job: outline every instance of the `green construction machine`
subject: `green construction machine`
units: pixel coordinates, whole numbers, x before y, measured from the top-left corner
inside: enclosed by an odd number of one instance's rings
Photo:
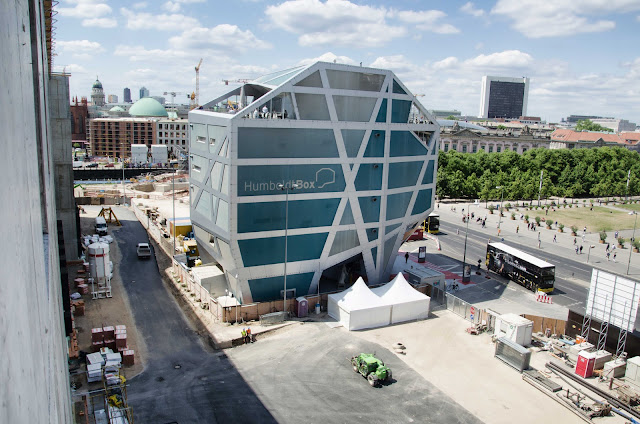
[[[367,380],[372,387],[376,387],[383,381],[390,381],[392,377],[391,369],[384,365],[384,362],[376,358],[373,354],[362,353],[351,358],[351,363],[354,371],[360,373],[363,377],[367,378]]]

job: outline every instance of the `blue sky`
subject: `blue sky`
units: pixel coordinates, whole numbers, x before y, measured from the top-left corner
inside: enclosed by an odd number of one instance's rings
[[[224,80],[250,79],[272,71],[321,60],[392,69],[413,92],[428,109],[457,109],[468,115],[477,115],[479,110],[481,77],[485,75],[531,77],[528,114],[554,122],[571,114],[613,116],[640,123],[640,0],[498,0],[490,1],[350,0],[299,0],[279,1],[257,0],[148,0],[139,2],[118,0],[60,0],[57,10],[55,70],[71,72],[71,96],[88,96],[97,74],[107,94],[116,94],[122,102],[124,87],[129,87],[135,101],[141,86],[147,87],[153,96],[168,91],[190,93],[195,90],[195,65],[203,58],[200,74],[200,93],[201,103],[225,91]]]

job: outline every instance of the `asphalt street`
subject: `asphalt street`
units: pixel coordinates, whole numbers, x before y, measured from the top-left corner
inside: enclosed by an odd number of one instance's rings
[[[146,232],[130,210],[116,206],[116,213],[123,225],[113,232],[122,253],[119,272],[129,297],[138,331],[144,338],[149,355],[145,369],[142,373],[129,381],[128,397],[136,422],[160,424],[167,423],[194,424],[200,423],[255,422],[266,423],[275,422],[273,417],[229,360],[224,352],[217,352],[207,347],[186,318],[162,280],[154,257],[150,260],[138,260],[136,253],[136,243],[148,240]]]

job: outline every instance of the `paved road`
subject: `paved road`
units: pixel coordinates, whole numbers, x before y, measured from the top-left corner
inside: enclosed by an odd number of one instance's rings
[[[215,352],[204,345],[201,339],[190,325],[162,281],[154,258],[148,261],[138,261],[135,251],[136,243],[147,240],[146,232],[129,210],[118,207],[116,213],[123,225],[121,229],[113,231],[123,256],[119,270],[132,307],[136,324],[147,345],[149,356],[145,371],[129,381],[128,397],[136,422],[158,424],[176,422],[181,424],[243,422],[276,422],[223,352]]]

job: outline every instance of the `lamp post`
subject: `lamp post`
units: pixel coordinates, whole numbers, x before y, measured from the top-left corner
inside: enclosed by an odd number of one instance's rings
[[[632,244],[635,240],[635,232],[637,220],[637,216],[638,216],[637,212],[633,211],[628,213],[631,214],[635,215],[634,226],[633,234],[632,237],[631,242]],[[627,276],[629,273],[631,256],[633,249],[633,245],[630,246],[630,251],[629,255],[627,271]]]
[[[594,245],[589,245],[588,255],[587,259],[587,263],[589,262],[590,252],[591,249],[595,247]]]
[[[284,260],[284,286],[283,307],[286,318],[287,307],[286,309],[287,285],[287,268],[288,242],[288,194],[290,189],[297,189],[301,187],[300,185],[292,182],[284,184],[280,183],[275,186],[279,189],[285,191],[285,237]]]
[[[499,211],[499,216],[498,229],[500,229],[501,225],[501,221],[503,205],[503,190],[504,186],[496,186],[496,189],[501,189],[501,201]]]
[[[175,167],[173,168],[172,181],[172,203],[173,225],[173,243],[172,262],[176,251],[176,232],[175,211],[175,175],[176,175],[175,171],[176,171]]]
[[[121,152],[122,168],[122,178],[123,198],[123,205],[126,205],[126,199],[125,178],[125,154],[124,149],[125,151],[125,145],[124,140],[121,142],[122,146]]]
[[[462,282],[467,284],[470,280],[470,271],[467,275],[466,268],[466,253],[467,247],[468,229],[470,217],[469,209],[467,212],[466,221],[465,241],[464,248],[463,258],[462,277]]]

